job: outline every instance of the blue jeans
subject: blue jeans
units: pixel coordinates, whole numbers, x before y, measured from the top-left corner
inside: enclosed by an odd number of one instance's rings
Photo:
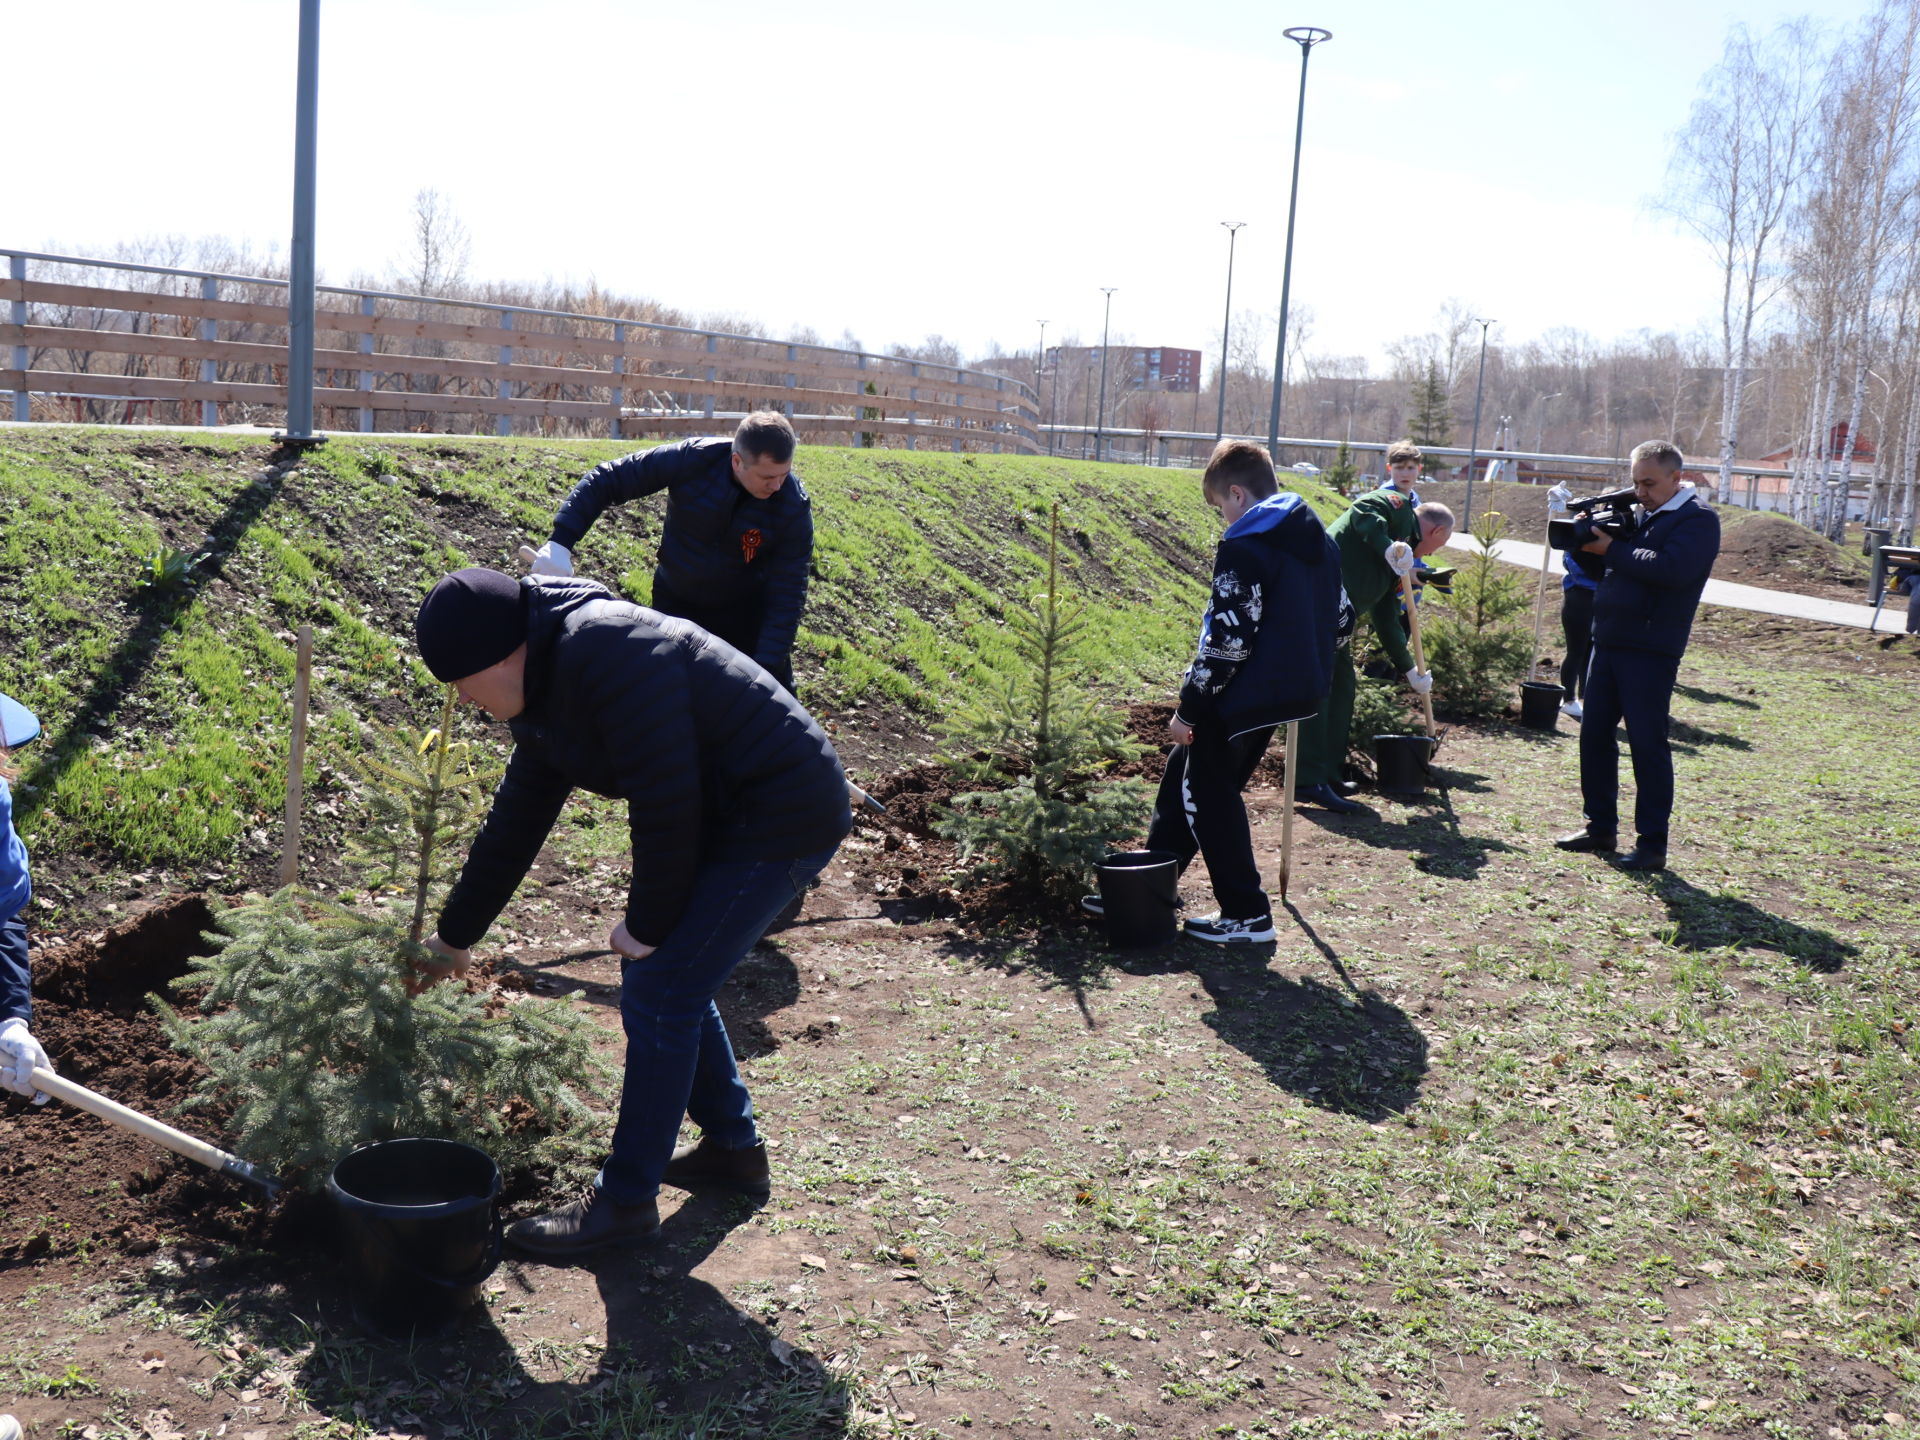
[[[728,1149],[758,1144],[751,1103],[714,998],[728,976],[785,907],[805,889],[833,857],[836,847],[798,860],[708,864],[697,870],[684,916],[651,956],[623,962],[621,1006],[627,1049],[620,1108],[610,1155],[599,1175],[600,1189],[618,1204],[641,1204],[653,1199],[676,1144],[682,1116],[690,1117],[706,1136]]]
[[[1679,657],[1595,645],[1589,662],[1580,735],[1580,773],[1587,828],[1594,833],[1617,834],[1618,747],[1615,728],[1625,720],[1636,786],[1635,827],[1638,840],[1665,847],[1674,797],[1674,771],[1668,735],[1670,702],[1677,678]]]

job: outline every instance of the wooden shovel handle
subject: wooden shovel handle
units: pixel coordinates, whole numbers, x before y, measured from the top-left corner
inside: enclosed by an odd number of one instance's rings
[[[241,1158],[43,1068],[35,1068],[31,1075],[34,1087],[200,1164],[262,1186],[271,1194],[278,1190],[280,1183]]]
[[[1401,591],[1409,622],[1411,644],[1418,672],[1427,672],[1420,627],[1419,610],[1416,602],[1412,578],[1411,572],[1401,577]],[[1428,736],[1437,744],[1438,736],[1434,718],[1430,691],[1421,695],[1424,719]]]

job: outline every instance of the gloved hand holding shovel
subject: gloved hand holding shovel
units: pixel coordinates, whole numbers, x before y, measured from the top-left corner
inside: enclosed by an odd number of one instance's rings
[[[30,1098],[34,1104],[45,1105],[50,1096],[34,1084],[34,1071],[39,1070],[52,1072],[54,1068],[44,1049],[30,1032],[26,1020],[16,1017],[0,1023],[0,1087],[19,1095]]]

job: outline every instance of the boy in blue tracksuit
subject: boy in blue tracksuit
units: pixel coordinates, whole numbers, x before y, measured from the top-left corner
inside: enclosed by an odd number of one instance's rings
[[[1263,446],[1236,439],[1217,446],[1203,478],[1203,493],[1225,522],[1196,656],[1187,671],[1170,731],[1173,743],[1156,801],[1147,848],[1174,854],[1185,864],[1203,854],[1219,907],[1217,915],[1187,919],[1185,933],[1210,943],[1265,942],[1275,939],[1270,903],[1260,881],[1241,793],[1278,726],[1317,713],[1331,685],[1337,633],[1353,622],[1341,581],[1340,552],[1313,511],[1298,494],[1278,491],[1272,460]]]
[[[0,694],[0,1088],[45,1103],[48,1097],[34,1088],[31,1075],[35,1068],[53,1069],[49,1059],[28,1028],[31,1015],[29,954],[24,911],[32,895],[26,850],[13,827],[10,781],[15,773],[10,761],[11,747],[32,737],[39,730],[33,715],[8,697]]]

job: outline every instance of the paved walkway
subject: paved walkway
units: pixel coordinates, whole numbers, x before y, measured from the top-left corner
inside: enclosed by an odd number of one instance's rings
[[[1709,578],[1703,597],[1704,603],[1866,629],[1873,623],[1874,607],[1723,581]],[[1545,545],[1504,538],[1494,546],[1497,558],[1538,571]],[[1889,597],[1889,605],[1880,613],[1879,633],[1899,633],[1906,619],[1897,597]],[[1456,535],[1447,547],[1474,551],[1480,547],[1470,535]],[[1550,551],[1550,575],[1564,575],[1562,556]]]

